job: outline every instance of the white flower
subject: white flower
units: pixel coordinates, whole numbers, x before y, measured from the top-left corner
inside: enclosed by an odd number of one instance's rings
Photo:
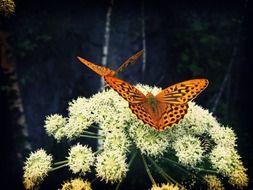
[[[143,154],[149,156],[155,156],[153,157],[161,156],[165,152],[168,147],[169,143],[168,139],[168,135],[166,131],[161,131],[163,132],[154,129],[149,126],[145,125],[138,121],[138,119],[133,119],[132,122],[129,122],[129,135],[136,146],[141,152]]]
[[[248,186],[249,179],[246,173],[247,169],[245,168],[241,162],[240,162],[232,172],[231,172],[229,176],[229,180],[228,182],[234,186],[235,186],[240,189],[244,189],[243,188]]]
[[[106,150],[118,150],[123,152],[121,153],[125,153],[129,152],[129,148],[131,144],[131,142],[129,138],[126,135],[124,131],[119,129],[120,130],[114,130],[110,133],[107,133],[107,134],[103,143],[103,149]]]
[[[40,149],[35,152],[30,154],[28,158],[26,159],[24,168],[23,182],[26,189],[32,189],[36,188],[47,175],[50,169],[51,169],[52,161],[53,160],[51,155],[47,155],[45,151],[42,149]]]
[[[189,134],[200,135],[204,133],[211,128],[216,126],[220,126],[220,125],[216,119],[217,118],[213,117],[211,113],[209,113],[209,111],[202,108],[201,106],[197,105],[196,104],[196,103],[191,101],[191,102],[188,103],[189,109],[188,107],[187,113],[181,121],[180,121],[175,129],[176,131],[178,127],[179,128],[183,128],[185,134]],[[181,131],[181,129],[179,133],[176,133],[180,136],[182,135]]]
[[[153,184],[152,188],[149,190],[185,190],[185,188],[176,184],[166,183],[168,184],[161,184],[161,186],[160,186],[156,184],[155,185]]]
[[[91,148],[89,148],[78,143],[78,144],[70,148],[68,159],[68,163],[70,170],[74,173],[80,173],[84,175],[85,174],[90,171],[90,168],[93,163],[95,159],[94,155],[92,152]]]
[[[64,182],[64,184],[63,184],[61,189],[59,190],[92,190],[91,185],[91,183],[86,180],[84,182],[84,180],[80,178],[75,178],[77,179],[73,179],[70,181]]]
[[[217,169],[219,172],[225,176],[229,176],[234,170],[241,162],[240,159],[240,157],[235,149],[230,147],[225,147],[221,144],[219,144],[213,149],[209,156],[209,158],[212,164],[213,168]]]
[[[0,13],[6,15],[4,16],[9,16],[15,12],[15,6],[16,6],[14,1],[12,0],[1,0],[0,3]]]
[[[65,128],[64,128],[66,135],[68,139],[73,139],[77,137],[78,137],[84,133],[85,129],[87,129],[92,123],[87,117],[81,114],[77,114],[79,115],[73,115],[68,118],[68,123],[67,123]]]
[[[45,125],[44,126],[48,134],[53,136],[57,141],[60,141],[66,135],[65,132],[64,127],[65,127],[67,123],[67,119],[60,115],[56,114],[48,116],[47,116],[45,121]]]
[[[106,183],[110,182],[113,183],[122,181],[126,175],[126,173],[128,170],[128,166],[126,162],[126,157],[121,151],[113,150],[105,150],[107,151],[103,151],[97,158],[96,167],[97,176],[106,181]]]
[[[176,152],[176,155],[181,163],[185,165],[195,166],[198,162],[201,162],[203,155],[204,150],[202,149],[200,141],[196,138],[189,135],[186,135],[176,140],[173,147]]]
[[[221,180],[216,177],[218,176],[211,175],[208,175],[204,176],[205,181],[206,179],[208,190],[224,190],[224,188],[222,182],[220,181]]]
[[[210,135],[216,144],[221,144],[225,147],[229,147],[234,148],[236,145],[236,140],[237,138],[234,132],[231,128],[227,127],[217,126],[215,126],[209,129],[209,131]]]
[[[92,110],[87,109],[87,106],[89,106],[89,100],[83,97],[79,97],[75,100],[71,100],[73,101],[69,102],[69,105],[68,109],[69,113],[70,116],[74,115],[78,115],[80,114],[86,116],[90,116],[90,111]]]

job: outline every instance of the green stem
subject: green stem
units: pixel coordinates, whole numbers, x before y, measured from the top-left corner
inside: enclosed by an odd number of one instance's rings
[[[97,133],[92,132],[88,131],[84,131],[84,133],[92,135],[97,135]]]
[[[132,156],[129,162],[129,167],[130,167],[135,158],[137,154],[137,149],[132,155]]]
[[[163,159],[170,162],[175,166],[184,172],[188,174],[190,174],[190,172],[183,167],[182,166],[182,165],[175,161],[168,158],[161,158]]]
[[[91,184],[95,182],[98,178],[96,176],[91,182]]]
[[[118,190],[121,184],[121,182],[118,182],[117,186],[116,186],[115,190]]]
[[[80,137],[84,137],[97,139],[101,139],[104,138],[100,136],[86,135],[80,135]]]
[[[147,173],[152,183],[152,184],[156,185],[156,183],[151,173],[149,168],[148,167],[147,163],[143,155],[141,154],[142,159]]]
[[[103,148],[102,148],[100,149],[99,149],[95,152],[94,153],[95,155],[101,153],[99,152],[103,151]]]
[[[50,172],[57,170],[64,167],[68,165],[69,164],[63,164],[65,165],[61,165],[57,167],[53,168],[50,169]]]
[[[197,167],[190,167],[193,169],[197,170],[199,172],[204,172],[214,174],[218,174],[218,172],[214,170],[211,170]]]
[[[100,129],[100,127],[101,126],[97,125],[92,124],[92,125],[89,126],[96,129]]]
[[[153,161],[150,157],[149,159],[156,168],[157,170],[167,181],[172,182],[175,184],[177,184],[183,188],[184,187],[180,184],[170,176],[159,166],[154,162],[156,161]]]
[[[193,167],[192,165],[191,169],[197,170],[199,172],[204,172],[209,173],[216,174],[218,173],[214,170],[211,170],[197,167]],[[163,159],[168,161],[172,163],[179,168],[187,173],[188,173],[190,172],[186,170],[186,168],[185,170],[181,164],[175,161],[168,158],[163,158]]]
[[[64,160],[64,161],[55,162],[54,165],[59,165],[68,163],[68,160]]]

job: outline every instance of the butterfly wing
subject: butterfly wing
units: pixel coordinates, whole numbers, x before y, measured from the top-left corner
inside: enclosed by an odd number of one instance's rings
[[[79,57],[77,57],[79,60],[80,61],[88,67],[99,75],[101,76],[105,76],[110,75],[108,76],[113,76],[115,75],[115,71],[112,70],[106,67],[100,66],[93,63],[83,58]]]
[[[135,63],[138,58],[143,54],[144,50],[142,50],[138,52],[125,61],[115,72],[117,74],[122,71],[130,64]]]
[[[119,95],[129,102],[129,107],[132,111],[137,117],[139,119],[153,127],[157,126],[157,121],[152,118],[152,115],[147,108],[148,105],[146,96],[141,92],[133,86],[126,82],[117,78],[109,76],[104,76],[105,80],[109,86],[113,88],[115,91],[119,93]]]
[[[101,76],[114,76],[118,73],[124,70],[128,65],[133,63],[143,54],[144,50],[141,50],[132,56],[121,65],[116,71],[109,69],[109,68],[97,65],[83,58],[79,57],[77,57],[79,60],[80,61],[92,70]]]
[[[206,88],[208,84],[208,80],[206,79],[192,79],[194,80],[190,80],[178,83],[171,86],[163,90],[158,94],[156,96],[157,101],[169,104],[184,104],[193,99],[202,91]]]
[[[182,105],[176,104],[168,104],[166,110],[162,115],[159,122],[158,126],[158,130],[163,130],[167,128],[172,127],[173,125],[178,123],[184,117],[187,112],[188,108],[188,104],[180,104]]]
[[[107,84],[117,92],[121,96],[130,103],[141,103],[146,101],[146,96],[140,91],[136,88],[130,84],[122,80],[115,77],[109,76],[105,76],[104,78]]]
[[[150,125],[152,127],[157,128],[157,123],[158,125],[157,121],[152,118],[152,116],[144,106],[145,103],[142,103],[132,104],[130,102],[129,107],[132,111],[137,117],[137,118],[141,120],[145,123]]]

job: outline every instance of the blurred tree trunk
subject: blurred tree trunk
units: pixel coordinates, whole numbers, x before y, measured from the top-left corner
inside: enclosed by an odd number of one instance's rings
[[[0,144],[4,147],[1,149],[2,153],[1,172],[3,172],[4,178],[2,186],[8,187],[8,189],[20,189],[21,183],[21,167],[23,159],[24,152],[30,150],[30,145],[27,141],[28,134],[26,122],[25,117],[23,110],[22,98],[21,98],[17,75],[16,70],[16,66],[11,53],[11,49],[7,41],[8,34],[0,30],[0,72],[1,78],[0,82],[1,102],[1,108],[3,112],[1,115],[1,127],[3,131],[1,140],[4,141]]]

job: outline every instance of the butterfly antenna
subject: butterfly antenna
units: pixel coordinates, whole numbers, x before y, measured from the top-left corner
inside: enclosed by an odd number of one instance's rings
[[[160,85],[158,84],[161,83],[165,76],[166,75],[162,75],[159,79],[157,83],[156,81],[155,87],[156,86]]]

